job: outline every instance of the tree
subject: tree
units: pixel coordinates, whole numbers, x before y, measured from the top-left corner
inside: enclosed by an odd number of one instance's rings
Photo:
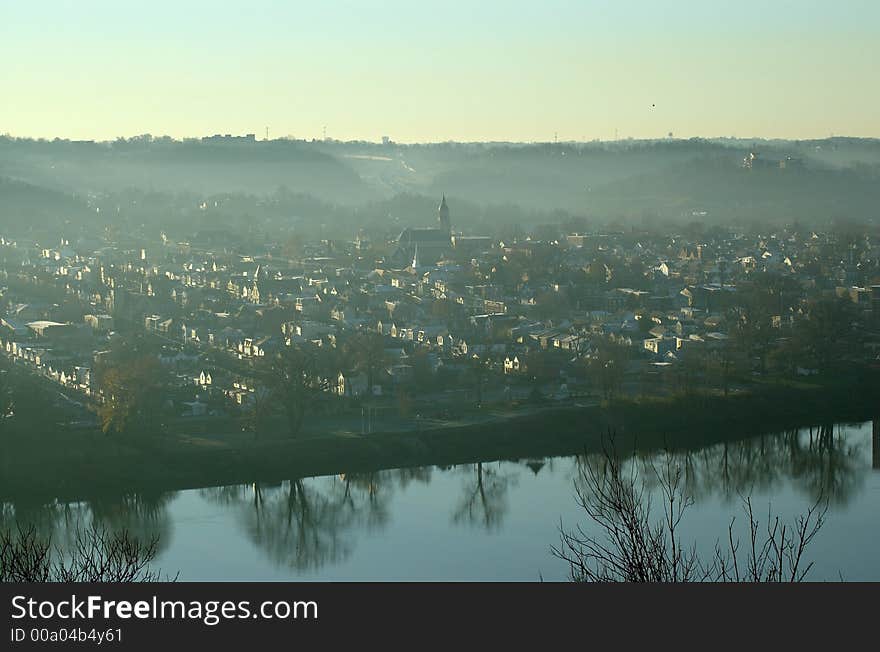
[[[436,387],[433,385],[434,376],[427,351],[423,349],[418,349],[413,354],[410,359],[411,360],[413,384],[417,391],[422,390],[429,390]]]
[[[599,387],[605,399],[610,400],[621,390],[625,376],[628,357],[626,349],[622,346],[608,342],[603,342],[599,347],[598,353],[590,362],[588,370],[594,383]]]
[[[739,357],[729,339],[720,342],[718,346],[707,353],[707,371],[714,384],[723,390],[724,397],[729,394],[731,382],[740,365]]]
[[[575,484],[578,503],[597,530],[596,534],[580,525],[571,532],[560,527],[561,543],[551,548],[553,554],[569,564],[571,580],[580,582],[800,582],[806,578],[813,564],[805,560],[804,552],[824,524],[828,504],[821,498],[790,525],[770,515],[763,527],[755,515],[751,499],[743,498],[743,504],[748,524],[748,537],[744,551],[735,533],[735,519],[731,520],[724,545],[717,541],[709,560],[701,556],[695,544],[686,545],[679,534],[680,526],[693,500],[686,489],[684,468],[668,452],[664,465],[649,465],[650,479],[641,477],[633,465],[627,469],[613,448],[613,437],[604,447],[602,458],[592,465],[589,461],[579,468],[579,480]],[[659,518],[652,517],[652,502],[648,489],[652,480],[658,488],[663,509]]]
[[[702,344],[691,344],[685,346],[681,349],[679,355],[680,361],[676,368],[676,379],[681,392],[687,394],[691,394],[699,387],[699,383],[706,370],[707,363],[706,352]]]
[[[255,439],[260,437],[266,426],[272,413],[271,409],[272,403],[272,393],[270,389],[261,386],[256,388],[249,394],[250,402],[242,416],[242,430],[248,431],[253,433]]]
[[[53,547],[50,540],[39,537],[35,527],[0,531],[0,582],[84,582],[88,583],[109,582],[152,582],[176,578],[163,578],[161,572],[150,568],[156,554],[158,539],[144,543],[132,537],[126,532],[112,533],[100,528],[78,529],[72,548],[65,551]]]
[[[805,356],[811,359],[821,371],[828,371],[834,363],[855,348],[853,324],[855,320],[854,304],[846,299],[819,299],[808,304],[804,318],[798,321],[795,330],[795,337]]]
[[[112,431],[118,433],[152,429],[155,424],[155,418],[161,406],[164,385],[162,381],[163,371],[157,358],[152,356],[138,356],[124,363],[114,364],[101,370],[99,386],[103,396],[103,401],[97,409],[103,431],[107,433]]]
[[[566,291],[563,289],[559,291],[547,290],[542,292],[536,297],[535,316],[539,319],[543,321],[549,320],[565,314],[565,311],[568,306],[567,295]]]
[[[351,367],[360,371],[364,371],[367,376],[367,391],[370,396],[373,392],[373,387],[378,373],[384,363],[385,355],[383,337],[377,333],[365,332],[356,335],[347,342],[345,348],[345,356],[349,361]]]
[[[468,370],[471,376],[474,390],[475,403],[477,407],[481,407],[484,399],[484,389],[488,376],[488,359],[479,357],[478,355],[473,355],[468,360]]]
[[[317,396],[320,390],[320,382],[316,373],[316,354],[307,347],[292,346],[283,346],[273,361],[269,379],[272,398],[279,406],[283,412],[287,423],[289,435],[294,438],[299,434],[307,409]]]
[[[762,373],[766,370],[767,353],[771,342],[775,335],[771,323],[771,316],[762,303],[755,301],[747,301],[730,312],[731,330],[730,334],[736,347],[745,355],[750,364],[756,357],[759,361],[760,369]]]
[[[167,373],[158,359],[156,347],[143,336],[127,339],[118,338],[108,351],[96,360],[94,376],[102,400],[96,408],[104,433],[153,433],[157,427],[157,418],[160,414],[167,384]]]

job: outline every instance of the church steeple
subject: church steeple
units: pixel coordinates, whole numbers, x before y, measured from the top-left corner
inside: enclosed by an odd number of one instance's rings
[[[444,193],[440,204],[438,208],[438,223],[440,227],[448,231],[451,231],[451,225],[449,213],[449,210]]]

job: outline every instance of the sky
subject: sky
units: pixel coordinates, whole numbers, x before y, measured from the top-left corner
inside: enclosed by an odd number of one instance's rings
[[[147,133],[182,138],[224,133],[277,137],[330,138],[377,141],[387,135],[397,142],[604,140],[618,138],[701,137],[823,138],[832,135],[880,137],[880,88],[876,66],[880,58],[880,3],[875,0],[535,0],[529,3],[516,0],[356,0],[340,1],[199,0],[0,0],[0,132],[15,136],[107,140]]]

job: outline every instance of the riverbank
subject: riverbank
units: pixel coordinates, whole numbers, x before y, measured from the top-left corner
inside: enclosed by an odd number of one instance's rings
[[[173,490],[395,468],[568,455],[601,450],[603,436],[614,431],[619,450],[654,450],[665,447],[682,449],[747,438],[754,435],[828,423],[870,420],[877,415],[880,381],[876,377],[845,385],[808,387],[766,387],[757,392],[726,396],[698,394],[657,399],[621,400],[602,406],[545,408],[523,415],[468,425],[417,431],[259,441],[244,438],[238,443],[170,438],[141,442],[89,433],[55,433],[24,438],[6,438],[0,463],[0,501],[22,497],[73,500],[111,492]]]

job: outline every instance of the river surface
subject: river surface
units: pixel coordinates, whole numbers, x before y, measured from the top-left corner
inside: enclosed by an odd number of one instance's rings
[[[161,549],[155,564],[168,572],[180,572],[180,580],[565,580],[569,568],[550,553],[562,527],[590,526],[575,501],[575,483],[584,464],[597,461],[581,457],[553,458],[385,471],[236,486],[108,497],[84,503],[43,505],[5,504],[2,514],[5,520],[33,523],[63,545],[77,523],[98,522],[145,536],[159,535]],[[743,523],[742,497],[750,495],[758,517],[765,521],[768,510],[790,521],[824,496],[829,504],[826,523],[808,550],[807,557],[815,563],[809,580],[880,580],[880,443],[871,422],[766,435],[677,454],[672,461],[683,468],[687,494],[695,501],[683,520],[682,538],[709,552],[718,537],[725,537],[731,516]],[[660,451],[629,459],[641,475],[650,481],[653,469],[666,459]]]

